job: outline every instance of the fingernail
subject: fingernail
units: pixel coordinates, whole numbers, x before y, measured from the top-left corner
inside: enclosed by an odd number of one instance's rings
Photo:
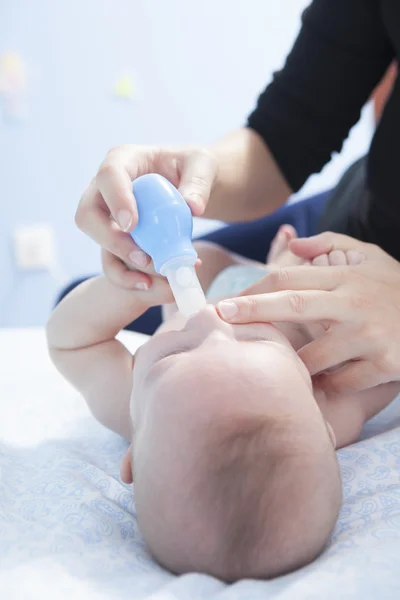
[[[188,200],[189,200],[191,204],[196,205],[196,207],[201,208],[203,208],[203,203],[200,196],[198,194],[194,193],[193,193],[188,196]]]
[[[147,265],[148,261],[147,255],[142,251],[140,250],[135,250],[137,251],[132,251],[129,255],[129,259],[133,264],[141,267],[145,267]]]
[[[223,301],[218,304],[218,309],[221,315],[224,319],[229,320],[233,318],[238,312],[238,308],[236,304],[232,302],[227,301]]]
[[[280,231],[278,234],[278,241],[281,242],[286,243],[286,242],[288,238],[287,233],[286,235],[285,231]]]
[[[148,284],[144,282],[140,282],[135,285],[136,289],[142,291],[147,291],[149,288]]]
[[[365,256],[361,253],[357,251],[353,250],[349,250],[348,252],[347,250],[347,255],[348,263],[351,265],[356,265],[360,264],[365,260]]]
[[[130,228],[132,221],[132,214],[127,210],[119,210],[117,214],[117,222],[121,229],[126,232]]]

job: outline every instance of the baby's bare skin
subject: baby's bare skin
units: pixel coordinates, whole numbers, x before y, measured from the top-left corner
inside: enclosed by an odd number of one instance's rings
[[[233,426],[242,430],[243,419],[247,422],[250,415],[264,424],[285,424],[286,437],[278,436],[280,448],[278,455],[300,457],[300,470],[295,469],[289,483],[297,489],[297,479],[306,462],[313,467],[305,470],[307,477],[301,476],[304,493],[298,506],[314,519],[311,527],[299,512],[296,521],[291,507],[279,516],[289,527],[293,526],[300,539],[295,545],[296,561],[287,563],[283,549],[281,564],[275,565],[275,574],[315,557],[329,537],[340,506],[340,477],[334,448],[356,442],[363,424],[392,400],[398,391],[399,384],[391,384],[354,396],[327,398],[313,385],[308,371],[295,351],[319,334],[317,330],[284,324],[278,325],[263,323],[232,325],[223,321],[214,307],[208,306],[187,322],[169,305],[165,310],[167,320],[153,337],[139,349],[134,357],[116,338],[119,331],[153,305],[168,302],[161,288],[159,296],[155,285],[151,295],[118,288],[102,276],[83,283],[59,304],[46,327],[50,354],[59,371],[81,392],[93,414],[101,423],[131,442],[121,463],[121,479],[128,484],[135,480],[136,508],[141,529],[154,556],[170,569],[185,572],[197,566],[207,572],[214,573],[209,559],[211,546],[218,539],[205,539],[214,529],[206,529],[200,515],[189,512],[195,505],[184,494],[198,484],[199,466],[209,447],[217,442],[209,435],[216,423],[225,431]],[[217,247],[203,243],[196,247],[203,262],[198,271],[203,288],[207,289],[219,272],[229,266],[248,262]],[[286,250],[275,246],[272,250],[274,264],[292,259]],[[317,470],[329,485],[323,489],[314,480]],[[279,508],[293,496],[282,492]],[[183,561],[190,546],[194,563]],[[203,564],[197,551],[203,542]],[[225,452],[219,448],[219,458],[223,460]],[[307,553],[303,557],[302,551],[307,545]],[[249,462],[249,475],[253,464]]]
[[[128,291],[116,287],[104,278],[98,278],[84,283],[71,293],[55,310],[47,327],[50,353],[58,369],[84,396],[93,413],[102,424],[132,441],[132,428],[130,400],[132,390],[132,370],[135,359],[115,337],[124,326],[141,315],[149,307],[148,294]],[[338,447],[355,442],[364,423],[390,403],[399,391],[400,384],[392,382],[353,396],[328,397],[314,385],[314,397],[326,420],[333,429]],[[213,244],[197,243],[197,249],[203,262],[197,271],[205,291],[220,271],[234,264],[258,264],[231,254]],[[296,351],[321,333],[319,326],[299,326],[288,324],[279,324],[278,328]],[[167,331],[183,329],[186,321],[177,314],[173,304],[165,308],[166,321],[159,329],[150,343],[158,345],[158,338]],[[293,256],[281,240],[272,246],[268,259],[276,265],[287,265],[292,261],[298,264],[298,258]],[[256,324],[251,327],[243,324],[238,331],[255,331],[262,326]],[[288,241],[296,233],[289,229],[286,233]],[[321,258],[329,265],[329,256]]]
[[[355,442],[358,438],[364,423],[385,408],[396,396],[400,391],[400,383],[394,382],[376,387],[357,394],[352,394],[328,397],[324,391],[314,384],[313,389],[315,399],[323,415],[333,431],[336,448]],[[198,242],[195,246],[202,264],[198,271],[199,278],[204,290],[208,289],[215,278],[222,270],[234,265],[248,265],[262,267],[266,265],[245,259],[211,243],[205,242]],[[297,233],[289,226],[283,226],[280,237],[272,246],[266,262],[267,266],[290,266],[304,262],[288,250],[288,243]],[[275,325],[286,337],[296,351],[324,333],[323,327],[317,324],[303,324],[280,323]],[[186,319],[176,311],[176,305],[167,305],[164,309],[164,322],[155,334],[168,331],[182,329],[185,325]],[[315,261],[316,265],[322,264],[327,265],[345,264],[346,258],[345,252],[340,257],[336,251],[334,256],[330,257],[326,255],[320,257]],[[211,300],[215,305],[221,300],[227,299],[226,296]],[[286,242],[282,239],[286,234]]]

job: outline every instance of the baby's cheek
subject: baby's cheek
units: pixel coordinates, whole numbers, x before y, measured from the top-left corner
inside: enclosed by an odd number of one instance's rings
[[[297,352],[301,348],[311,341],[312,339],[306,327],[301,324],[281,323],[276,326],[286,336],[293,348]]]
[[[142,419],[143,404],[145,397],[145,395],[142,390],[138,390],[138,387],[134,382],[130,399],[130,416],[134,429],[138,427]]]

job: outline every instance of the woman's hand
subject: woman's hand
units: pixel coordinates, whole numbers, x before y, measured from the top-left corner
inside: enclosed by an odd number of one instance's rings
[[[364,258],[361,263],[349,265],[325,266],[306,265],[276,269],[245,291],[247,295],[218,305],[220,316],[231,323],[274,322],[320,323],[324,328],[325,333],[301,349],[299,354],[313,376],[318,374],[318,384],[330,393],[341,393],[359,391],[400,378],[400,264],[377,246],[360,242],[347,236],[331,233],[326,233],[307,239],[293,239],[289,246],[296,255],[308,260],[332,265],[335,261],[319,260],[315,257],[327,255],[339,257],[346,253],[352,263],[360,262],[360,253]]]
[[[145,291],[151,287],[156,276],[159,280],[157,286],[165,285],[165,296],[168,296],[168,285],[165,279],[155,274],[150,257],[138,248],[129,234],[136,226],[138,217],[136,205],[132,190],[132,181],[143,174],[150,173],[157,173],[165,177],[178,188],[190,207],[194,216],[202,215],[206,206],[217,175],[217,159],[208,151],[194,148],[174,149],[167,149],[129,145],[122,145],[111,150],[101,165],[95,177],[81,198],[75,217],[77,226],[102,247],[102,261],[104,272],[114,284],[129,289],[137,289]]]

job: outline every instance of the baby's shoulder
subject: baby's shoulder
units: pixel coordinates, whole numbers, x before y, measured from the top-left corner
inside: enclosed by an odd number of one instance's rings
[[[366,420],[366,413],[359,394],[349,395],[335,395],[326,393],[324,390],[315,385],[314,388],[314,397],[321,411],[323,417],[331,426],[335,434],[337,442],[337,448],[353,443],[358,439],[362,428]]]

